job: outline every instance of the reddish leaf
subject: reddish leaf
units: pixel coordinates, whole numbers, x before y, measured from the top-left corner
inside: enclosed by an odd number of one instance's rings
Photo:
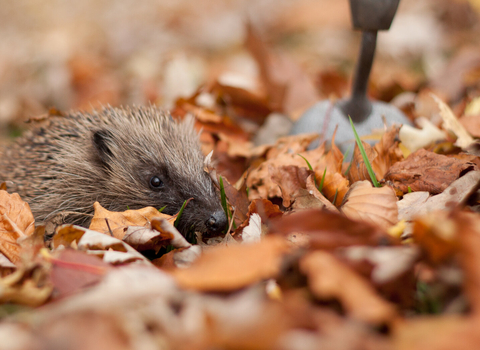
[[[407,194],[409,186],[412,191],[427,191],[434,195],[442,192],[454,181],[467,172],[473,170],[478,170],[477,166],[473,163],[466,160],[460,160],[454,157],[449,157],[420,149],[408,157],[405,161],[397,162],[390,168],[385,176],[385,180],[392,183],[393,187]]]

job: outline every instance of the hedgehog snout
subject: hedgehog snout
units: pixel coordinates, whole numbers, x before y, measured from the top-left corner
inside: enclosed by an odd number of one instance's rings
[[[228,223],[228,221],[225,212],[221,209],[216,211],[206,220],[205,225],[207,229],[210,233],[219,233],[223,231],[226,227]]]

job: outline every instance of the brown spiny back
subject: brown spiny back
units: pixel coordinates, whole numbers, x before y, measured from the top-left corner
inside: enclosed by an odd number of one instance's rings
[[[47,221],[62,213],[67,213],[64,221],[81,224],[87,224],[93,211],[92,205],[96,200],[109,210],[121,211],[151,206],[159,208],[166,205],[165,213],[175,214],[187,198],[195,198],[185,209],[181,231],[193,226],[202,232],[206,229],[204,223],[212,213],[221,209],[217,193],[209,177],[203,170],[203,156],[200,150],[198,138],[190,118],[178,123],[162,111],[154,107],[128,108],[108,108],[90,113],[72,112],[64,117],[52,116],[41,122],[36,122],[31,130],[9,147],[0,151],[0,182],[8,181],[12,190],[19,193],[30,205],[36,219],[40,221]],[[149,182],[152,176],[159,176],[165,186],[160,190],[152,189]]]

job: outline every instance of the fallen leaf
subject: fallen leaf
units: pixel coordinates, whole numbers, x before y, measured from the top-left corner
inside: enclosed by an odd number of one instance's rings
[[[250,216],[248,225],[243,229],[242,234],[242,242],[245,243],[256,243],[260,242],[262,235],[262,227],[261,216],[256,213],[254,213]]]
[[[372,181],[366,166],[361,152],[357,144],[355,144],[354,152],[353,157],[348,175],[348,180],[352,183],[357,181],[361,181],[366,180],[371,182]],[[378,155],[377,151],[373,147],[366,143],[367,142],[362,141],[362,144],[365,150],[365,152],[370,163],[371,164]],[[383,178],[378,175],[380,174],[375,173],[377,180]]]
[[[332,249],[355,245],[368,245],[375,246],[379,244],[394,244],[396,240],[378,227],[363,221],[359,221],[353,220],[340,213],[335,213],[330,211],[314,209],[301,211],[272,221],[270,225],[270,232],[273,234],[279,234],[286,237],[301,235],[308,242],[308,246],[312,249]]]
[[[156,253],[164,246],[168,245],[173,237],[170,235],[163,235],[159,232],[148,227],[136,226],[128,226],[125,232],[125,235],[122,240],[131,246],[131,247],[140,252],[152,250]]]
[[[306,184],[307,189],[311,195],[312,195],[316,198],[322,203],[324,204],[326,210],[329,210],[334,212],[338,212],[338,209],[327,199],[325,197],[318,189],[314,181],[314,175],[310,175],[307,179]],[[324,185],[325,187],[325,183],[324,181]]]
[[[352,318],[373,324],[379,324],[390,323],[396,316],[395,307],[380,297],[369,283],[329,253],[322,251],[316,251],[308,254],[301,259],[299,263],[300,269],[307,277],[308,281],[308,285],[315,297],[323,301],[328,301],[334,299],[338,300],[345,310]]]
[[[12,273],[0,279],[0,303],[11,303],[29,306],[33,307],[43,305],[49,298],[52,292],[52,285],[46,281],[46,271],[41,265],[35,264],[29,264],[29,266],[22,266]]]
[[[446,315],[444,316],[436,316],[411,319],[406,322],[398,323],[393,331],[393,342],[395,349],[404,350],[415,350],[436,349],[440,350],[455,349],[476,350],[480,341],[480,335],[478,334],[479,320],[457,315]]]
[[[347,179],[341,174],[337,172],[332,174],[327,170],[322,190],[322,192],[329,201],[333,203],[337,207],[339,207],[343,201],[345,196],[348,191],[350,184],[349,180]],[[316,172],[317,178],[320,175]],[[335,202],[333,202],[335,198]]]
[[[122,240],[126,233],[127,226],[144,226],[156,217],[161,217],[171,221],[173,223],[176,217],[160,213],[158,210],[152,207],[148,207],[137,210],[129,210],[122,212],[111,212],[104,208],[96,201],[94,205],[95,212],[89,228],[91,230],[104,233],[110,235],[110,234],[119,239]]]
[[[405,220],[410,221],[417,216],[421,216],[433,211],[442,210],[451,210],[458,206],[460,206],[480,187],[480,171],[471,171],[453,182],[440,194],[432,196],[427,192],[414,192],[405,194],[402,200],[398,201],[397,203],[399,211],[399,220]]]
[[[225,79],[225,75],[221,75],[213,85],[211,89],[212,94],[218,99],[223,100],[227,106],[231,109],[231,113],[248,119],[258,124],[262,124],[266,118],[273,110],[270,102],[263,92],[256,91],[238,86],[233,86],[232,79]]]
[[[413,191],[427,191],[434,195],[442,192],[454,181],[471,170],[478,170],[477,166],[471,162],[430,152],[423,149],[421,149],[410,155],[406,160],[394,164],[385,175],[385,179],[387,183],[391,183],[394,188],[404,193],[409,192],[408,187]]]
[[[462,125],[452,111],[449,106],[445,104],[442,100],[435,95],[431,94],[432,98],[436,101],[439,107],[440,111],[440,115],[444,122],[444,127],[449,130],[453,132],[457,137],[455,145],[463,149],[465,149],[474,141],[472,137]]]
[[[427,119],[423,117],[418,117],[415,121],[421,129],[415,128],[405,123],[400,129],[399,134],[399,138],[402,143],[410,152],[414,152],[431,144],[438,141],[444,140],[446,137],[445,133],[434,125]]]
[[[413,222],[413,236],[414,240],[420,247],[426,256],[426,260],[432,264],[437,265],[451,259],[458,250],[459,244],[458,230],[455,221],[451,218],[450,213],[443,211],[435,212],[416,218]]]
[[[190,267],[201,255],[202,251],[202,247],[196,245],[186,248],[182,248],[174,250],[173,261],[176,267],[183,269]]]
[[[260,38],[253,26],[250,23],[247,27],[247,33],[246,46],[256,60],[259,66],[262,79],[267,91],[270,104],[273,109],[290,113],[300,109],[308,107],[318,101],[319,97],[315,87],[308,77],[294,62],[285,56],[273,53]]]
[[[123,262],[128,261],[132,261],[132,256],[143,263],[149,264],[149,261],[142,255],[126,243],[112,236],[97,232],[83,227],[72,225],[63,225],[58,228],[54,237],[53,238],[53,245],[56,249],[61,245],[74,248],[76,247],[80,250],[88,251],[89,253],[94,254],[102,258],[106,261],[111,258],[107,255],[109,250],[125,253],[123,261],[117,254],[114,260]]]
[[[377,156],[371,161],[372,168],[378,179],[382,179],[390,167],[397,162],[404,159],[402,152],[399,147],[399,140],[398,138],[400,126],[391,126],[382,136],[379,142],[374,145],[374,148],[377,154]]]
[[[269,223],[272,220],[281,217],[283,214],[278,205],[275,205],[270,201],[266,199],[254,199],[250,204],[248,209],[247,218],[250,218],[253,214],[258,214],[261,219],[262,226]],[[244,228],[249,224],[249,220],[247,219],[235,230],[235,232],[231,235],[237,238],[237,234],[241,238],[242,233]],[[228,234],[225,236],[225,240],[229,241],[230,237]],[[264,230],[262,227],[262,231]]]
[[[385,230],[397,223],[398,219],[398,215],[397,198],[393,189],[388,186],[378,188],[374,188],[369,181],[358,181],[351,186],[345,197],[340,210],[348,217],[355,220],[363,220],[379,226]]]
[[[249,200],[260,198],[269,199],[267,198],[281,197],[281,191],[277,184],[272,180],[269,174],[269,167],[273,166],[274,168],[282,166],[296,166],[306,168],[308,164],[298,154],[306,150],[310,143],[318,136],[315,134],[304,134],[284,137],[277,140],[276,144],[270,147],[265,154],[266,160],[257,167],[249,172],[246,180],[246,184],[249,189]]]
[[[223,179],[223,182],[226,196],[230,205],[234,208],[235,216],[242,222],[247,219],[248,207],[250,202],[249,202],[247,193],[246,189],[246,185],[245,181],[242,182],[242,186],[239,191],[233,186],[229,183],[227,179]]]
[[[231,291],[239,289],[260,281],[275,277],[279,274],[282,258],[291,251],[287,243],[283,238],[275,237],[266,237],[261,242],[244,245],[236,245],[228,247],[214,247],[204,252],[189,268],[173,270],[172,274],[176,281],[182,288],[203,291]]]
[[[150,224],[145,227],[133,226],[128,226],[128,227],[122,240],[138,251],[141,252],[149,250],[154,250],[157,254],[161,247],[171,245],[176,248],[187,248],[191,246],[175,227],[170,222],[170,221],[160,217],[155,217],[151,219]]]
[[[477,213],[454,211],[450,219],[456,223],[456,231],[460,253],[458,257],[463,269],[465,275],[464,280],[464,289],[469,301],[469,306],[473,315],[477,321],[480,319],[480,292],[479,288],[480,282],[480,219]]]
[[[306,180],[308,176],[312,174],[312,171],[302,167],[302,168],[295,166],[290,166],[274,167],[271,165],[269,165],[269,173],[273,181],[280,187],[282,194],[283,202],[283,206],[287,208],[291,206],[297,196],[299,196],[302,189],[306,189]]]
[[[18,263],[20,259],[20,247],[16,240],[31,235],[34,231],[34,218],[29,206],[28,203],[24,202],[17,193],[10,194],[4,190],[0,190],[0,252],[9,259],[12,263]]]
[[[422,210],[425,204],[430,197],[430,193],[425,191],[420,191],[418,192],[413,192],[404,194],[403,198],[397,202],[398,210],[398,216],[399,220],[404,220],[411,221],[414,217],[422,214]]]
[[[99,282],[111,267],[111,266],[96,257],[71,249],[65,249],[52,256],[47,260],[52,263],[51,280],[55,290],[55,298],[64,297],[71,294],[76,293]]]
[[[188,248],[192,246],[180,233],[172,224],[169,220],[162,218],[153,218],[151,222],[151,227],[167,237],[171,237],[170,240],[170,244],[177,248]]]
[[[365,260],[369,262],[374,266],[371,275],[372,281],[377,285],[386,283],[395,279],[406,271],[413,267],[419,255],[419,251],[417,247],[413,246],[379,247],[354,246],[342,249],[342,255],[353,261],[356,260]]]

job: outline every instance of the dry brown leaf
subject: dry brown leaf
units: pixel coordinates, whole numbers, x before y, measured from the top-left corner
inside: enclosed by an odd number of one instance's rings
[[[334,173],[341,173],[344,157],[343,153],[340,150],[335,143],[335,132],[332,137],[330,150],[326,152],[326,142],[325,142],[315,149],[300,153],[303,156],[310,162],[312,166],[314,171],[323,175],[325,168],[327,169],[327,172]]]
[[[281,191],[277,184],[273,181],[269,175],[269,166],[277,167],[290,165],[307,168],[306,162],[297,154],[304,152],[312,141],[319,136],[315,134],[304,134],[280,138],[275,145],[268,149],[265,156],[266,160],[257,167],[249,172],[246,180],[246,184],[249,189],[249,200],[260,198],[268,198],[281,197]]]
[[[242,237],[242,243],[257,243],[261,241],[262,234],[264,234],[262,227],[261,217],[257,213],[253,213],[250,217],[248,221],[248,225],[244,228],[241,235]]]
[[[336,207],[340,206],[343,201],[345,196],[348,191],[350,183],[342,174],[338,172],[332,174],[327,170],[324,181],[322,192],[328,200],[332,202],[335,198],[335,203],[333,203]],[[323,174],[316,173],[317,178],[322,178],[318,176],[323,176]]]
[[[283,238],[275,237],[267,237],[258,243],[252,244],[235,245],[228,247],[214,247],[208,250],[187,269],[179,269],[172,272],[175,279],[180,286],[187,289],[192,289],[200,291],[231,291],[239,289],[260,281],[276,277],[280,271],[282,259],[290,250],[288,244]]]
[[[440,194],[432,196],[427,192],[414,192],[405,194],[402,200],[397,202],[399,210],[399,220],[403,219],[409,221],[413,219],[414,217],[424,215],[432,211],[452,209],[463,204],[468,199],[472,193],[476,191],[480,185],[480,171],[471,171],[453,182]]]
[[[424,251],[427,261],[435,265],[449,260],[458,250],[459,244],[458,229],[454,220],[450,217],[450,213],[443,211],[435,212],[416,218],[413,222],[413,237],[415,241],[421,248]]]
[[[396,279],[407,271],[413,268],[416,261],[419,255],[419,249],[415,246],[396,246],[392,247],[384,246],[375,247],[361,246],[353,246],[341,250],[342,257],[345,257],[352,261],[366,260],[373,265],[373,268],[370,275],[372,282],[376,285],[384,284],[388,282]],[[400,290],[403,287],[398,286]]]
[[[444,128],[449,130],[453,132],[457,137],[455,145],[465,150],[473,141],[472,137],[462,125],[449,107],[439,98],[436,95],[432,94],[431,95],[437,104],[440,110],[440,115],[444,122]]]
[[[56,248],[62,245],[66,247],[78,248],[80,250],[89,251],[90,254],[94,254],[102,258],[106,262],[114,261],[117,263],[124,263],[139,260],[145,263],[149,264],[148,260],[142,255],[126,243],[112,236],[78,226],[72,225],[63,225],[58,228],[54,237],[53,238],[53,246]],[[123,255],[115,254],[115,257],[110,256],[111,251],[124,254]]]
[[[153,218],[151,222],[151,227],[163,235],[170,237],[170,244],[177,248],[188,248],[192,246],[180,233],[172,224],[169,220],[162,218]]]
[[[11,262],[16,263],[20,260],[20,247],[17,241],[20,238],[24,238],[30,235],[34,232],[34,218],[29,206],[28,203],[24,202],[17,193],[10,194],[4,190],[0,190],[0,252],[10,260]]]
[[[461,160],[454,157],[449,157],[421,149],[416,152],[411,154],[406,160],[395,163],[389,170],[385,176],[386,183],[391,183],[394,188],[404,193],[408,193],[408,186],[413,191],[427,191],[434,195],[442,192],[454,181],[469,171],[479,169],[476,165],[468,160]]]
[[[406,322],[398,323],[394,329],[393,336],[393,342],[396,350],[417,350],[436,349],[440,350],[457,349],[474,350],[478,349],[478,344],[480,344],[479,323],[478,318],[469,318],[457,315],[426,317],[411,319]]]
[[[407,193],[403,196],[402,200],[398,201],[397,204],[399,211],[399,220],[404,220],[411,221],[414,217],[422,214],[422,210],[425,204],[430,197],[430,193],[425,191]]]
[[[266,199],[254,199],[250,204],[248,209],[247,218],[235,231],[232,235],[236,239],[240,239],[244,228],[249,224],[249,219],[253,214],[257,214],[260,216],[262,225],[268,224],[272,220],[281,217],[283,214],[278,205],[275,205],[270,201]],[[229,235],[226,235],[224,243],[228,243]]]
[[[334,249],[340,247],[345,247],[355,245],[364,245],[375,246],[381,244],[395,244],[395,239],[378,227],[366,222],[352,220],[344,215],[330,211],[314,209],[316,210],[305,210],[289,215],[284,216],[277,220],[272,221],[270,225],[270,232],[291,238],[294,236],[302,235],[311,249]]]
[[[374,147],[377,153],[377,157],[374,158],[371,164],[372,168],[378,179],[382,179],[390,167],[397,162],[404,159],[403,154],[399,147],[399,141],[398,137],[400,128],[400,126],[394,126],[389,129],[383,134],[381,139]]]
[[[280,187],[282,194],[283,202],[283,206],[287,208],[291,206],[292,202],[294,202],[296,198],[300,193],[300,190],[306,189],[306,180],[308,176],[313,172],[305,168],[300,168],[296,166],[290,166],[274,167],[271,165],[269,165],[269,174],[274,182]]]
[[[16,270],[16,265],[11,262],[7,257],[0,253],[0,277],[2,277],[6,276],[10,274],[14,271]]]
[[[11,274],[0,279],[0,303],[13,303],[34,307],[45,304],[52,292],[52,284],[46,281],[46,272],[42,266],[32,264],[29,266],[23,266],[19,268]]]
[[[228,114],[235,114],[241,116],[250,120],[257,124],[262,124],[266,118],[272,111],[270,104],[266,96],[264,96],[264,90],[258,91],[247,90],[238,86],[234,86],[220,76],[217,81],[213,83],[211,90],[211,94],[224,103],[232,111]],[[225,106],[221,106],[219,110],[223,112]],[[224,116],[225,121],[229,119]]]
[[[473,136],[478,138],[479,136],[480,138],[480,115],[473,115],[471,116],[463,116],[463,117],[459,119],[459,121],[464,128]]]
[[[229,135],[222,133],[218,133],[217,135],[220,140],[224,142],[228,145],[226,152],[229,157],[232,158],[238,157],[242,157],[246,158],[251,156],[251,151],[253,147],[252,142],[245,140],[241,138]]]
[[[247,219],[248,207],[250,202],[249,202],[247,193],[246,188],[246,184],[244,180],[240,189],[238,190],[233,186],[229,182],[227,179],[223,179],[225,194],[227,198],[229,203],[234,209],[236,218],[237,218],[242,222]]]
[[[391,304],[379,297],[372,285],[365,280],[329,253],[322,251],[316,251],[310,253],[302,258],[299,263],[300,269],[308,277],[308,284],[315,297],[323,301],[328,301],[334,299],[338,300],[349,315],[355,319],[374,324],[379,324],[390,323],[396,316],[395,307]]]
[[[52,264],[51,281],[55,289],[55,297],[63,297],[70,294],[78,292],[99,282],[103,277],[112,267],[98,258],[76,250],[70,249],[64,249],[57,252],[54,256],[50,256],[47,260]]]
[[[314,175],[310,175],[307,179],[306,184],[307,189],[309,192],[311,194],[321,202],[324,204],[325,208],[326,209],[334,212],[338,212],[338,209],[327,199],[325,197],[318,189],[314,181]]]
[[[291,60],[285,56],[281,56],[272,52],[261,39],[251,24],[247,26],[247,34],[246,45],[258,63],[262,80],[268,93],[269,101],[272,109],[280,110],[289,113],[293,112],[299,109],[305,108],[313,104],[318,101],[319,97],[315,87],[306,74]]]
[[[397,198],[393,189],[387,186],[378,188],[374,188],[369,181],[358,181],[351,186],[345,197],[344,202],[341,207],[341,211],[348,217],[355,220],[363,220],[379,226],[385,230],[397,223],[398,219],[398,215]]]
[[[359,148],[357,144],[355,144],[353,159],[352,158],[350,169],[348,173],[348,178],[351,183],[364,180],[371,181],[371,179]],[[370,164],[377,158],[378,154],[375,148],[372,147],[368,144],[362,141],[363,146]],[[377,180],[381,179],[377,173],[375,173]]]
[[[446,136],[445,132],[439,129],[427,119],[423,117],[420,117],[415,120],[416,124],[422,129],[418,129],[409,125],[405,124],[402,126],[399,132],[399,137],[402,144],[404,146],[411,152],[414,152],[431,144],[437,141],[445,140]]]
[[[465,292],[469,300],[470,308],[477,321],[480,320],[480,268],[480,218],[477,213],[465,212],[456,211],[452,213],[451,219],[456,223],[456,232],[459,239],[459,243],[460,251],[459,258],[465,275],[464,280],[464,286]]]
[[[176,248],[187,248],[191,246],[175,227],[166,219],[154,217],[156,218],[151,219],[150,225],[146,227],[134,226],[128,226],[123,241],[131,246],[138,251],[143,252],[141,251],[154,250],[157,254],[161,247],[171,245]]]
[[[119,239],[122,240],[125,235],[128,226],[144,226],[150,222],[153,218],[160,217],[169,220],[173,223],[176,217],[160,213],[158,210],[152,207],[147,207],[137,210],[129,210],[122,212],[111,212],[104,208],[96,201],[94,204],[95,213],[89,228],[91,230],[104,233],[110,235],[110,234]]]

